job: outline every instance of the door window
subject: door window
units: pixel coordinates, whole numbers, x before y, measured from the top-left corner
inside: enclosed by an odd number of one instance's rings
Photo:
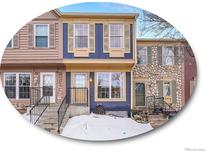
[[[74,81],[75,83],[75,87],[81,88],[86,87],[86,80],[87,82],[86,74],[75,74],[74,79],[75,77]]]
[[[53,75],[49,74],[44,74],[43,77],[43,96],[53,96],[53,84],[54,82]]]

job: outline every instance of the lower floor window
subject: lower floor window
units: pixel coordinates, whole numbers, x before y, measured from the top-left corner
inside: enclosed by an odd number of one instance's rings
[[[101,72],[97,73],[97,88],[98,98],[116,98],[123,98],[123,94],[124,80],[124,73],[120,72]]]
[[[167,82],[167,81],[163,83],[163,97],[170,96],[171,96],[171,93],[170,82]]]
[[[24,99],[30,98],[30,74],[28,73],[5,73],[5,79],[4,77],[5,83],[5,92],[8,98],[12,98],[19,99],[17,98]]]
[[[16,74],[5,74],[5,79],[4,77],[5,81],[5,92],[8,98],[16,98]]]

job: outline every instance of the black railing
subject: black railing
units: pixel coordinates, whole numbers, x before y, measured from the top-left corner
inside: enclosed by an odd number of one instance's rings
[[[83,105],[88,106],[88,88],[84,87],[86,88],[80,87],[71,87],[73,88],[68,88],[67,94],[68,93],[71,97],[71,104],[74,105]]]
[[[164,101],[163,112],[165,114],[170,117],[171,117],[175,115],[177,114],[175,113],[179,112],[169,104]]]
[[[177,110],[171,106],[171,105],[164,101],[164,97],[158,97],[152,96],[148,96],[146,99],[146,104],[152,112],[152,114],[157,114],[162,113],[168,116],[173,115],[175,115],[177,112]]]
[[[64,118],[67,110],[71,101],[70,100],[70,96],[68,93],[64,98],[61,104],[58,109],[57,113],[58,117],[58,133],[60,133],[60,128],[62,124]]]
[[[72,87],[73,88],[68,88],[67,90],[67,94],[64,98],[57,112],[58,116],[58,133],[60,133],[60,128],[62,124],[64,118],[67,110],[70,104],[75,105],[79,105],[88,106],[88,88]]]
[[[50,104],[50,96],[42,96],[40,99],[40,100],[33,104],[33,105],[30,110],[30,121],[32,124],[36,124],[44,112]]]
[[[41,100],[42,91],[42,87],[30,87],[30,106],[32,106],[39,102],[40,98]]]

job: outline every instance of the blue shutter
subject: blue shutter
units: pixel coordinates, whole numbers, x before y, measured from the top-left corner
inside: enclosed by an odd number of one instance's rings
[[[99,23],[95,25],[95,46],[96,54],[99,56],[97,57],[101,57],[102,54],[103,56],[103,24]]]
[[[68,49],[68,24],[67,23],[63,23],[63,49],[64,55],[67,53]]]

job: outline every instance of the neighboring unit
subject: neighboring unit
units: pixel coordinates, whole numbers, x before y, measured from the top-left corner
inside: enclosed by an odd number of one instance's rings
[[[55,10],[44,14],[38,17],[27,24],[17,32],[8,44],[3,56],[1,66],[1,77],[3,85],[5,92],[7,96],[15,107],[23,112],[25,112],[26,107],[30,106],[31,98],[31,91],[35,92],[41,91],[37,95],[42,96],[49,90],[50,99],[51,103],[60,103],[65,94],[65,85],[64,87],[65,79],[65,68],[62,62],[62,52],[61,35],[62,37],[60,19],[59,21],[60,14]],[[43,89],[39,87],[44,87]]]

